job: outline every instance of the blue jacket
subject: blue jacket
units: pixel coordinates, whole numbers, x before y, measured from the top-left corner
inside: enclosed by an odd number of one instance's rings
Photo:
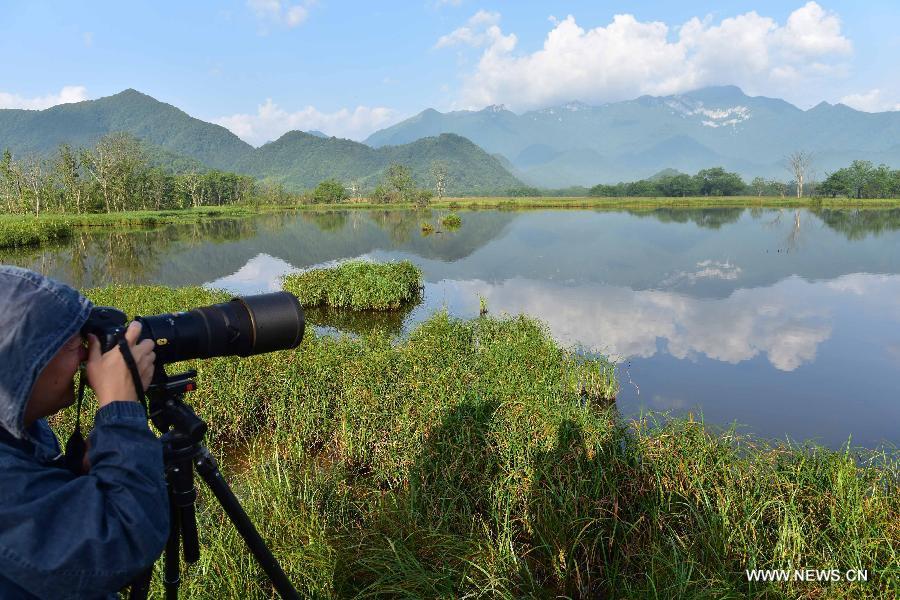
[[[85,475],[76,476],[62,465],[59,442],[43,418],[26,430],[23,419],[25,406],[37,376],[65,342],[83,326],[92,304],[71,288],[24,269],[2,266],[0,270],[0,598],[104,598],[112,596],[148,568],[161,553],[168,535],[169,513],[161,444],[148,426],[143,407],[137,402],[112,402],[97,412],[93,431],[89,434],[91,470]]]

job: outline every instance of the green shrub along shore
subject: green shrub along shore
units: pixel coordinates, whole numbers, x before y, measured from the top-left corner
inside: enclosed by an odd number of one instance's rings
[[[390,263],[375,263],[367,261],[354,260],[344,262],[335,267],[310,270],[286,276],[283,280],[283,289],[295,294],[303,307],[325,306],[357,310],[385,310],[398,309],[403,304],[418,298],[422,275],[421,270],[409,261]]]
[[[460,321],[439,312],[400,340],[378,331],[357,337],[319,336],[310,327],[299,349],[246,358],[197,360],[198,388],[188,399],[210,424],[210,444],[244,506],[304,597],[525,598],[897,598],[900,578],[900,468],[895,453],[884,450],[863,453],[764,443],[729,432],[715,434],[693,419],[627,421],[616,414],[614,366],[599,358],[585,358],[557,346],[543,326],[525,317]],[[272,590],[217,505],[202,487],[199,512],[202,559],[185,574],[185,598],[272,598]],[[96,303],[116,305],[135,315],[180,310],[223,300],[228,295],[199,288],[112,286],[86,292]],[[745,569],[867,569],[868,582],[749,582]],[[55,422],[62,437],[71,429],[71,412]]]

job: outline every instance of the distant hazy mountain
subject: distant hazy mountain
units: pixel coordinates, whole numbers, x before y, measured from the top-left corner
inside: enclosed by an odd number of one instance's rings
[[[357,179],[370,189],[375,185],[388,165],[395,162],[408,166],[419,185],[429,188],[433,185],[430,170],[433,161],[440,160],[448,166],[449,179],[447,189],[449,194],[498,192],[522,185],[502,165],[499,161],[465,138],[451,134],[423,138],[408,144],[374,149],[364,144],[345,139],[320,137],[307,133],[292,131],[246,155],[234,165],[234,170],[251,174],[266,180],[283,184],[290,189],[307,189],[328,178],[335,178],[346,183]]]
[[[390,162],[399,162],[409,166],[420,185],[431,187],[430,166],[433,160],[441,160],[449,166],[448,193],[480,193],[497,192],[522,185],[500,162],[469,141],[455,135],[435,136],[408,144],[377,149],[353,141],[330,137],[319,131],[305,133],[294,131],[257,149],[246,143],[224,127],[199,120],[170,105],[131,89],[115,95],[95,100],[57,106],[42,111],[22,110],[0,110],[0,151],[8,147],[16,155],[52,153],[63,142],[75,146],[92,146],[105,134],[115,131],[127,131],[145,142],[153,162],[180,169],[209,167],[236,171],[280,183],[293,190],[309,189],[328,177],[348,183],[355,178],[373,186]]]
[[[864,113],[840,104],[823,103],[804,111],[782,100],[747,96],[737,86],[709,87],[686,94],[661,97],[644,96],[634,100],[591,106],[576,102],[517,115],[498,105],[479,110],[443,113],[430,109],[372,135],[364,142],[372,146],[407,143],[423,137],[449,132],[467,137],[490,153],[502,154],[522,178],[532,184],[554,187],[645,178],[667,167],[690,173],[711,166],[722,166],[748,177],[759,175],[787,178],[781,159],[798,148],[815,152],[819,177],[858,158],[900,166],[900,112]]]

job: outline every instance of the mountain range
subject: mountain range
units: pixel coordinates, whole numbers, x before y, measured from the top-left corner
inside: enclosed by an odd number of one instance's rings
[[[820,177],[859,158],[900,167],[900,112],[866,113],[841,104],[821,103],[806,111],[780,99],[748,96],[734,85],[702,88],[686,94],[657,97],[643,96],[633,100],[591,106],[578,102],[517,114],[497,105],[480,110],[442,113],[431,109],[371,135],[364,142],[374,147],[398,144],[448,131],[468,138],[488,152],[501,154],[511,162],[513,173],[532,185],[556,187],[634,180],[647,177],[666,167],[690,173],[713,166],[722,166],[749,178],[756,176],[788,178],[782,159],[798,149],[814,152],[814,166]]]
[[[369,189],[375,186],[390,163],[399,162],[409,167],[416,182],[423,187],[432,187],[431,169],[432,161],[441,161],[448,166],[447,194],[487,194],[500,192],[523,185],[500,162],[467,139],[450,133],[424,137],[404,144],[376,149],[361,143],[327,136],[320,131],[304,132],[292,131],[258,148],[246,143],[226,128],[194,118],[177,108],[134,90],[129,89],[109,97],[58,106],[39,111],[12,109],[0,110],[0,150],[8,148],[16,155],[50,155],[62,142],[77,146],[93,146],[104,134],[124,130],[143,141],[155,162],[194,168],[198,165],[252,175],[267,182],[283,184],[287,189],[296,191],[313,188],[324,179],[336,178],[347,184],[356,179]]]
[[[39,111],[11,109],[0,110],[0,149],[9,148],[17,155],[53,153],[60,143],[89,147],[107,132],[126,131],[141,139],[154,154],[169,163],[237,171],[296,190],[312,188],[323,179],[336,178],[346,183],[356,180],[371,189],[392,161],[408,165],[419,185],[431,187],[430,166],[436,159],[449,165],[448,194],[483,194],[502,192],[526,183],[543,187],[564,187],[641,179],[667,168],[689,173],[719,165],[749,178],[759,175],[789,179],[783,157],[796,150],[812,151],[818,178],[859,158],[900,168],[900,112],[865,113],[840,104],[822,103],[805,111],[780,99],[748,96],[735,86],[719,86],[663,97],[643,96],[633,100],[591,106],[578,102],[517,114],[498,105],[479,110],[442,113],[431,109],[370,135],[363,143],[328,136],[318,131],[292,131],[256,149],[225,128],[193,117],[178,109],[132,89],[101,99],[62,105]]]

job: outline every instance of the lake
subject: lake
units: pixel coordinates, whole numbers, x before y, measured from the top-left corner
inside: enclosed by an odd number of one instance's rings
[[[279,289],[279,278],[286,273],[352,258],[383,260],[409,259],[422,268],[425,281],[424,302],[408,311],[380,316],[378,322],[400,334],[442,308],[459,317],[477,317],[482,297],[492,315],[525,313],[541,319],[561,344],[611,356],[619,363],[618,409],[627,417],[650,411],[702,415],[707,423],[771,438],[812,440],[831,447],[897,445],[900,434],[900,210],[728,209],[663,209],[639,212],[582,210],[462,211],[462,227],[451,231],[439,224],[446,211],[351,211],[266,214],[255,218],[169,226],[151,231],[79,234],[61,246],[0,255],[1,261],[31,267],[80,287],[113,282],[157,283],[178,286],[198,283],[246,295]],[[372,321],[368,315],[313,311],[309,321],[353,331]],[[436,233],[422,235],[423,221],[434,223]]]

